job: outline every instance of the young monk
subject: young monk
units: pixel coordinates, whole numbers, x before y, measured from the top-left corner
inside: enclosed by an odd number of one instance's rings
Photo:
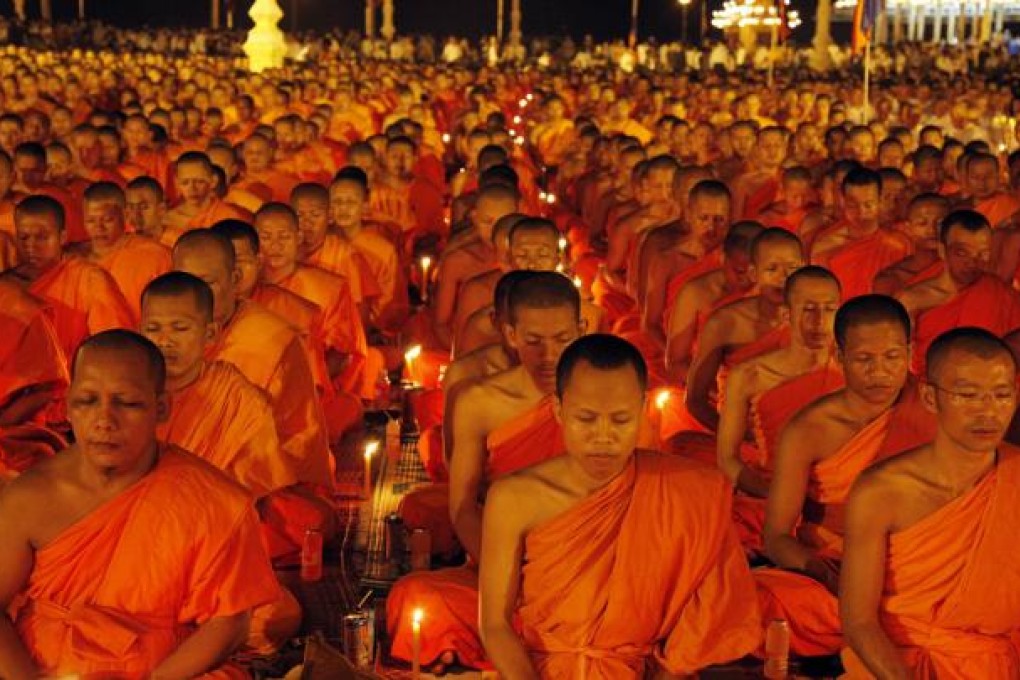
[[[741,446],[755,432],[753,407],[760,396],[777,386],[810,374],[818,376],[817,383],[800,400],[803,405],[839,386],[841,378],[834,369],[833,320],[840,303],[840,284],[831,273],[821,267],[807,266],[791,274],[784,287],[784,312],[790,320],[790,345],[736,365],[729,373],[725,387],[725,399],[721,407],[717,444],[718,467],[733,483],[739,493],[734,509],[742,544],[749,552],[762,552],[761,540],[765,507],[764,500],[768,495],[772,461],[764,456],[765,452]]]
[[[156,439],[156,427],[169,413],[163,358],[155,345],[129,331],[104,332],[84,342],[74,361],[67,408],[77,443],[10,482],[0,493],[0,669],[5,678],[80,676],[196,677],[219,668],[246,636],[251,609],[275,599],[279,590],[259,538],[257,519],[247,492],[210,465]],[[13,623],[6,610],[19,592],[28,597]],[[212,677],[235,677],[223,668]]]
[[[975,677],[1004,680],[1020,675],[1020,662],[1011,639],[1020,625],[1020,595],[1016,575],[997,556],[1011,554],[1018,519],[1015,499],[1020,487],[1020,453],[1001,441],[1016,407],[1016,364],[1007,346],[992,333],[968,326],[949,331],[932,342],[926,359],[927,381],[921,388],[921,400],[938,420],[934,441],[871,467],[856,480],[848,499],[840,610],[849,648],[842,653],[848,678],[926,678]]]
[[[811,172],[802,165],[783,169],[778,198],[763,209],[757,219],[764,225],[770,227],[781,227],[799,235],[803,223],[810,212],[815,208]]]
[[[333,484],[326,433],[306,352],[296,331],[284,321],[255,303],[238,300],[236,290],[239,279],[233,247],[228,238],[208,230],[200,230],[183,235],[173,249],[174,268],[194,275],[207,283],[214,292],[214,319],[222,330],[206,357],[212,361],[219,360],[234,364],[252,383],[269,393],[282,451],[291,459],[300,481],[310,486],[332,489]]]
[[[881,177],[873,170],[860,168],[849,171],[841,184],[842,206],[842,219],[835,224],[820,231],[813,240],[810,250],[811,262],[827,267],[840,279],[845,299],[870,292],[874,277],[884,268],[906,257],[910,252],[910,242],[903,234],[884,227],[880,221],[880,207]]]
[[[1020,295],[1000,279],[988,272],[992,257],[993,231],[987,219],[979,213],[969,210],[957,210],[942,219],[939,230],[940,253],[944,266],[941,274],[905,288],[897,296],[915,320],[914,346],[917,352],[924,352],[935,337],[956,326],[978,326],[1002,336],[1020,326]],[[922,367],[918,360],[915,366]]]
[[[135,232],[158,242],[165,244],[163,237],[165,226],[163,219],[167,210],[167,206],[162,186],[154,178],[143,176],[135,179],[128,183],[125,189],[125,214],[128,222]]]
[[[938,235],[939,224],[949,211],[949,201],[938,194],[923,193],[914,197],[908,204],[906,220],[895,227],[907,236],[913,242],[913,252],[903,259],[885,268],[876,275],[872,288],[875,293],[893,295],[922,278],[936,275],[941,268]]]
[[[90,335],[104,330],[132,327],[134,323],[131,309],[113,278],[102,268],[83,259],[64,254],[62,250],[64,239],[64,212],[59,202],[47,196],[32,196],[20,201],[15,213],[19,265],[5,272],[1,278],[18,284],[50,306],[52,321],[66,358],[72,357],[79,344]]]
[[[786,160],[789,134],[784,128],[771,126],[763,129],[758,133],[753,158],[752,168],[734,180],[734,215],[744,219],[758,219],[759,213],[766,209],[777,198],[780,188],[782,168]]]
[[[553,412],[556,366],[561,351],[583,332],[578,292],[570,281],[558,273],[536,273],[512,287],[505,333],[521,364],[465,387],[457,393],[446,414],[450,452],[449,514],[460,542],[471,558],[465,567],[409,576],[397,582],[387,602],[387,619],[394,658],[411,659],[411,609],[423,606],[430,614],[423,633],[422,663],[446,666],[455,661],[473,668],[485,664],[485,654],[477,633],[477,563],[481,545],[482,515],[479,500],[492,480],[563,452],[561,434]]]
[[[260,134],[253,134],[243,142],[242,155],[245,170],[236,183],[236,187],[257,195],[264,195],[268,193],[268,200],[279,202],[287,202],[292,191],[300,182],[297,177],[273,167],[273,143],[266,137]]]
[[[687,407],[693,417],[711,433],[717,430],[719,417],[712,396],[720,369],[726,365],[733,365],[788,343],[789,330],[782,313],[784,287],[788,276],[804,265],[802,246],[796,236],[781,228],[764,229],[755,239],[751,248],[752,276],[758,293],[723,306],[709,316],[702,330],[687,379]]]
[[[165,214],[163,221],[165,228],[161,241],[166,245],[172,246],[180,235],[193,230],[210,227],[217,222],[227,219],[245,219],[246,215],[236,207],[222,201],[216,194],[213,167],[207,156],[200,152],[188,152],[181,155],[174,164],[174,174],[177,190],[182,199],[182,203]]]
[[[687,279],[679,288],[671,307],[666,325],[667,334],[666,349],[666,368],[671,380],[683,385],[686,380],[697,338],[706,318],[717,308],[750,292],[755,285],[749,274],[751,263],[751,247],[755,238],[761,233],[762,228],[757,222],[738,222],[730,227],[723,241],[721,266],[709,270],[705,273]]]
[[[167,247],[142,235],[127,234],[125,216],[126,197],[124,191],[116,183],[100,182],[91,185],[84,193],[85,228],[90,240],[70,251],[101,267],[109,273],[125,296],[135,318],[139,317],[141,293],[147,283],[171,269],[170,251]]]
[[[833,654],[841,645],[836,598],[844,528],[844,505],[854,478],[872,463],[917,445],[933,435],[933,421],[920,406],[913,385],[908,381],[910,320],[903,306],[887,296],[869,295],[852,299],[839,309],[833,326],[846,387],[817,400],[793,417],[780,436],[767,500],[764,538],[767,555],[781,569],[756,571],[764,614],[788,619],[793,651],[803,655]]]
[[[562,426],[565,454],[498,480],[490,489],[485,510],[482,551],[480,617],[485,648],[501,676],[508,678],[645,678],[650,666],[674,674],[695,673],[706,666],[741,657],[760,644],[761,632],[751,579],[732,530],[725,518],[729,508],[729,487],[717,473],[680,458],[635,450],[643,413],[647,374],[639,351],[614,336],[592,335],[575,342],[563,353],[557,367],[555,413]],[[657,547],[657,558],[650,561],[639,547],[652,539]]]
[[[460,286],[474,276],[498,268],[492,243],[492,230],[496,221],[504,216],[518,211],[518,193],[513,189],[498,184],[480,188],[472,217],[473,234],[468,237],[454,250],[445,250],[439,262],[436,280],[438,284],[433,307],[433,330],[436,338],[442,347],[449,347],[452,342],[452,321]]]
[[[973,153],[965,161],[963,172],[963,189],[968,198],[968,207],[982,214],[989,222],[994,230],[1012,222],[1014,217],[1020,210],[1020,201],[1012,194],[1000,188],[1001,171],[998,158],[990,153]]]

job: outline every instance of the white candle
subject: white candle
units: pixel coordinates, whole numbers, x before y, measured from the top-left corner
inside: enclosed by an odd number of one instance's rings
[[[661,389],[655,397],[655,403],[658,414],[658,430],[657,434],[660,444],[662,443],[664,438],[663,433],[663,412],[670,398],[670,392],[666,389]]]
[[[421,345],[414,345],[406,351],[404,356],[405,360],[405,376],[412,386],[417,386],[421,384],[421,377],[418,373],[417,368],[417,360],[423,351]]]
[[[427,301],[429,284],[429,270],[432,262],[430,256],[422,256],[420,259],[420,263],[422,276],[421,285],[421,295],[422,301]]]
[[[419,608],[415,608],[412,614],[412,633],[413,637],[412,646],[412,677],[416,680],[420,678],[421,628],[421,622],[423,618],[423,611]]]
[[[378,441],[370,441],[365,444],[363,455],[364,459],[364,487],[363,492],[365,501],[371,499],[372,483],[372,470],[371,465],[372,459],[379,447]]]

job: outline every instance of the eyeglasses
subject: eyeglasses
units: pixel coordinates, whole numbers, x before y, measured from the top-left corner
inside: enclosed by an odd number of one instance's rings
[[[993,405],[1002,408],[1012,408],[1015,404],[1017,394],[1015,389],[1003,388],[985,392],[968,389],[961,391],[955,391],[944,388],[934,383],[928,382],[930,386],[948,395],[950,402],[955,405],[971,408],[981,405],[988,399]]]

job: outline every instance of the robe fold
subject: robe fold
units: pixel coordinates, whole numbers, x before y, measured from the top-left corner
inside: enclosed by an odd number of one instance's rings
[[[1005,226],[1020,210],[1020,201],[1010,193],[1000,191],[995,193],[994,195],[976,203],[973,209],[986,217],[993,229]]]
[[[1015,502],[1020,489],[1020,451],[1013,447],[1002,446],[996,466],[970,490],[908,528],[889,536],[880,613],[880,623],[916,679],[963,680],[967,679],[1004,680],[1020,677],[1020,657],[1010,638],[1020,627],[1020,572],[1015,559],[1015,531],[1020,522],[1020,506]],[[843,660],[850,680],[874,678],[851,649],[843,650]]]
[[[684,674],[744,656],[758,647],[763,631],[754,596],[754,583],[727,517],[729,512],[730,486],[717,471],[673,456],[638,453],[625,470],[606,486],[561,515],[534,528],[525,540],[518,614],[520,635],[542,679],[616,680],[644,678],[653,657],[672,674]]]
[[[394,658],[410,661],[412,656],[411,612],[416,608],[423,608],[429,615],[422,623],[421,662],[426,665],[435,662],[444,651],[453,650],[461,664],[475,668],[490,668],[478,632],[478,567],[470,562],[462,567],[409,574],[396,583],[387,600],[387,627],[392,644],[391,654]],[[491,432],[487,439],[488,458],[485,469],[485,487],[498,478],[563,454],[562,430],[554,414],[554,397],[545,398],[534,408],[505,423]],[[422,514],[413,504],[408,495],[402,504],[404,516],[410,519]],[[436,507],[435,492],[429,493],[418,506],[430,501]]]
[[[8,405],[17,393],[27,388],[48,385],[60,390],[65,389],[69,384],[68,364],[59,340],[41,302],[15,286],[0,285],[0,409]]]
[[[146,237],[127,233],[113,249],[93,262],[108,272],[117,284],[136,319],[140,318],[141,295],[145,287],[154,279],[172,269],[171,251],[163,245]]]
[[[942,333],[960,326],[974,326],[983,328],[1001,337],[1020,327],[1020,294],[992,274],[984,274],[974,283],[961,291],[939,306],[924,311],[918,314],[915,326],[913,360],[915,375],[923,375],[926,352],[931,343]]]
[[[0,486],[24,472],[42,460],[55,454],[67,447],[67,442],[57,433],[33,423],[5,427],[0,426]]]
[[[870,465],[930,441],[935,437],[935,423],[933,415],[924,409],[914,385],[908,382],[900,402],[863,428],[831,456],[815,464],[810,471],[802,520],[796,531],[798,540],[817,551],[820,557],[839,562],[842,556],[845,503],[853,482]],[[791,650],[797,654],[809,656],[837,653],[842,645],[837,599],[820,583],[802,574],[778,569],[759,569],[755,573],[763,615],[766,620],[782,618],[788,621],[791,633]]]
[[[72,675],[143,679],[190,635],[196,626],[218,617],[235,615],[275,600],[280,591],[258,536],[257,519],[248,493],[210,465],[169,446],[151,472],[132,486],[64,530],[56,539],[35,552],[35,562],[24,594],[28,599],[16,618],[17,631],[46,676]]]
[[[871,292],[873,280],[877,274],[887,267],[898,262],[910,254],[911,246],[909,239],[901,233],[879,229],[874,234],[848,243],[825,255],[820,263],[828,268],[840,281],[844,300]]]
[[[121,328],[130,329],[134,327],[134,319],[130,307],[112,277],[100,267],[76,258],[66,257],[29,285],[28,291],[43,300],[66,359],[71,361],[79,344],[90,336],[105,330]]]

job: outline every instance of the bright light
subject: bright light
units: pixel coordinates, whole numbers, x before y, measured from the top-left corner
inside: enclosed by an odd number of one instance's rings
[[[568,241],[566,237],[560,237],[558,241],[559,251],[565,251],[568,245]]]
[[[520,99],[518,103],[520,108],[525,108],[528,104],[528,100],[523,98],[521,99]]]
[[[451,136],[447,133],[444,133],[441,138],[443,143],[445,144],[449,144],[451,140]]]
[[[528,93],[526,96],[526,100],[529,102],[533,101],[534,97],[534,96],[532,93]]]
[[[422,345],[415,345],[407,350],[404,355],[405,361],[410,362],[415,360],[421,355],[422,351]]]
[[[370,441],[365,444],[364,451],[364,458],[369,461],[377,452],[379,448],[379,441]]]
[[[576,288],[580,289],[583,285],[583,281],[580,277],[575,275],[573,278],[573,282]]]
[[[547,203],[551,205],[555,203],[557,199],[555,195],[551,193],[547,195],[546,199]]]
[[[420,264],[423,271],[427,272],[431,264],[431,258],[428,256],[422,256],[420,259]]]
[[[670,394],[668,390],[663,389],[656,395],[655,400],[655,405],[660,411],[664,409],[666,405],[670,398]]]
[[[416,626],[420,626],[424,616],[423,610],[420,608],[415,608],[412,613],[412,623]]]
[[[513,117],[513,122],[515,125],[519,125],[522,121],[522,120],[521,116],[517,115]]]

